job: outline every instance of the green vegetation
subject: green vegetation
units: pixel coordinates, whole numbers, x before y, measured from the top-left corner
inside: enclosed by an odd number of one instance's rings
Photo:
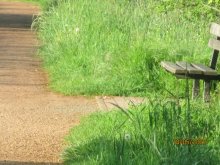
[[[199,62],[206,63],[209,59],[211,51],[207,46],[209,36],[208,32],[210,21],[216,19],[216,14],[214,10],[210,17],[205,17],[207,11],[213,11],[208,7],[205,11],[203,7],[200,10],[201,14],[192,7],[188,9],[186,4],[185,8],[173,2],[174,5],[164,1],[130,1],[126,0],[116,1],[108,0],[104,1],[98,0],[80,0],[76,1],[68,0],[62,0],[58,1],[54,1],[54,5],[39,18],[39,35],[43,45],[41,49],[40,54],[44,61],[45,68],[49,71],[50,81],[50,87],[54,90],[69,95],[98,95],[102,94],[109,95],[128,95],[145,96],[147,92],[152,92],[160,90],[165,86],[168,90],[172,87],[173,80],[170,76],[160,69],[159,62],[162,60],[181,60],[186,59],[190,61],[195,59]],[[200,7],[200,3],[196,6]]]
[[[87,118],[77,127],[73,128],[67,139],[69,143],[69,146],[63,154],[64,164],[71,165],[77,164],[94,165],[157,165],[161,164],[166,165],[217,165],[220,161],[220,127],[219,122],[220,118],[219,109],[219,104],[211,107],[205,106],[200,106],[198,102],[191,105],[191,110],[187,104],[181,105],[174,101],[163,101],[153,100],[150,105],[145,105],[137,107],[132,107],[127,110],[108,112],[110,113],[100,113],[94,114]],[[175,141],[179,139],[182,140],[191,139],[187,141]],[[188,146],[187,143],[194,143]],[[186,143],[184,144],[177,144],[179,143]]]
[[[6,1],[21,2],[29,2],[35,4],[40,5],[40,6],[43,10],[47,10],[49,7],[50,6],[52,5],[53,0],[6,0]]]
[[[41,5],[42,7],[45,3],[46,5],[46,0],[8,0],[6,1],[20,2],[20,1],[25,2],[29,2]]]
[[[207,46],[209,36],[209,26],[212,21],[218,22],[219,10],[218,0],[203,1],[199,0],[190,1],[180,0],[161,0],[157,1],[149,0],[104,0],[56,0],[42,4],[45,12],[38,20],[37,26],[42,45],[39,53],[49,74],[51,89],[69,95],[123,95],[146,96],[151,99],[159,91],[159,98],[137,107],[132,106],[127,110],[115,111],[107,113],[100,113],[94,114],[87,118],[77,127],[73,128],[68,138],[69,146],[62,155],[66,164],[121,164],[125,165],[134,164],[165,165],[211,164],[215,165],[220,162],[220,124],[219,103],[217,95],[211,105],[204,104],[199,100],[190,104],[189,99],[189,84],[187,84],[186,100],[177,99],[185,97],[184,88],[185,81],[178,81],[161,69],[159,63],[163,60],[180,60],[195,61],[207,64],[211,51]],[[205,140],[208,144],[174,145],[175,139],[190,139],[195,140],[199,138]],[[172,91],[173,95],[171,101],[161,101],[168,96],[166,91]]]

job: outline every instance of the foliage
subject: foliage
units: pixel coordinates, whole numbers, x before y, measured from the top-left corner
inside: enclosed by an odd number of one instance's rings
[[[219,121],[220,117],[217,106],[208,107],[207,105],[192,102],[190,115],[187,102],[182,102],[181,104],[173,100],[168,101],[156,100],[152,100],[150,106],[149,104],[136,107],[131,107],[127,110],[121,108],[122,112],[116,111],[105,113],[100,113],[94,114],[87,118],[78,127],[73,128],[67,139],[69,146],[63,154],[64,164],[92,164],[113,165],[117,164],[124,165],[141,164],[157,165],[161,164],[168,165],[180,165],[197,164],[201,165],[210,164],[218,164],[220,161],[220,143],[219,139],[220,133]],[[198,139],[202,139],[202,141],[189,145],[179,144],[175,143],[176,139],[191,139],[195,141]]]
[[[172,99],[164,99],[160,95],[155,97],[151,96],[149,100],[141,105],[137,106],[131,104],[127,110],[115,105],[120,111],[116,110],[111,112],[94,114],[88,117],[77,127],[73,128],[67,138],[68,146],[63,153],[62,157],[65,165],[74,164],[80,164],[121,165],[143,165],[147,164],[152,165],[197,165],[218,164],[220,161],[220,116],[219,109],[220,105],[219,98],[209,104],[205,104],[200,100],[190,101],[189,90],[189,82],[187,78],[185,89],[185,98],[180,100],[177,96]]]
[[[42,7],[46,5],[48,1],[49,0],[6,0],[9,1],[20,2],[20,1],[24,2],[28,2],[40,5]],[[48,3],[48,5],[49,5],[49,4]]]
[[[173,82],[169,75],[162,71],[159,64],[161,60],[181,60],[186,59],[190,61],[195,60],[202,63],[207,63],[211,50],[207,48],[209,23],[217,17],[205,15],[201,17],[193,13],[195,8],[186,9],[182,7],[185,1],[159,1],[147,0],[133,1],[123,0],[119,1],[111,0],[102,1],[98,0],[77,1],[67,0],[59,0],[56,4],[49,7],[39,19],[39,35],[43,45],[41,49],[40,54],[43,59],[45,68],[49,71],[50,79],[50,87],[54,90],[69,95],[75,95],[79,94],[88,95],[98,95],[102,94],[109,95],[129,95],[144,96],[148,92],[154,92],[160,90],[162,87],[171,88]],[[199,7],[198,11],[203,11]]]
[[[220,9],[219,11],[220,5],[219,0],[187,0],[189,1],[183,0],[160,0],[158,5],[161,12],[168,12],[176,9],[181,10],[187,13],[187,15],[186,15],[188,19],[192,19],[200,17],[207,18],[211,20],[212,20],[219,16],[220,14]]]
[[[138,0],[108,0],[104,1],[98,0],[77,1],[69,0],[62,0],[58,1],[42,1],[45,12],[38,20],[38,32],[43,44],[40,54],[44,61],[45,68],[49,71],[51,86],[54,90],[69,94],[101,94],[124,95],[144,95],[148,92],[163,91],[177,86],[183,89],[183,84],[174,82],[170,76],[160,69],[159,62],[163,60],[181,60],[186,59],[206,63],[210,52],[207,46],[209,23],[217,20],[219,4],[217,0],[202,1],[168,0],[152,1]],[[94,114],[87,118],[77,127],[73,128],[67,139],[70,144],[63,154],[64,164],[141,164],[148,164],[152,165],[163,164],[183,165],[194,164],[217,164],[220,160],[220,128],[219,101],[210,105],[204,104],[199,101],[190,103],[189,96],[184,101],[177,99],[165,100],[151,99],[148,103],[137,107],[132,105],[129,109],[118,108],[122,111]],[[201,137],[208,144],[194,145],[179,145],[174,143],[176,139],[196,139]],[[189,92],[189,85],[185,91]]]

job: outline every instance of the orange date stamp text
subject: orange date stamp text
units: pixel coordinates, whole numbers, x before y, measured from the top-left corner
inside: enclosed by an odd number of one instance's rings
[[[199,139],[201,138],[197,139],[176,139],[172,142],[174,142],[174,144],[179,145],[200,145],[207,144],[207,140],[203,139]]]

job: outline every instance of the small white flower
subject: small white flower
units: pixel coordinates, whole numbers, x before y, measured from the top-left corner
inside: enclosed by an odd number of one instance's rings
[[[127,132],[124,136],[124,139],[128,141],[129,140],[131,139],[130,133],[129,135]]]
[[[79,33],[80,30],[78,26],[76,29],[75,27],[75,33]]]

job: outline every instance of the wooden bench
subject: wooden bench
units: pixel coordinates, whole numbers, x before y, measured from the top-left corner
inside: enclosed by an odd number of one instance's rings
[[[167,71],[173,74],[178,78],[185,78],[194,79],[193,88],[193,98],[197,98],[199,94],[200,90],[200,80],[204,80],[204,94],[203,94],[205,103],[210,101],[210,92],[213,79],[214,80],[220,80],[220,74],[218,74],[216,70],[216,66],[220,49],[220,25],[219,25],[215,23],[211,23],[210,33],[216,36],[216,39],[210,39],[208,45],[210,47],[213,49],[213,52],[209,66],[207,66],[200,64],[195,63],[179,62],[174,63],[172,62],[167,62],[165,61],[161,62],[161,66]]]

